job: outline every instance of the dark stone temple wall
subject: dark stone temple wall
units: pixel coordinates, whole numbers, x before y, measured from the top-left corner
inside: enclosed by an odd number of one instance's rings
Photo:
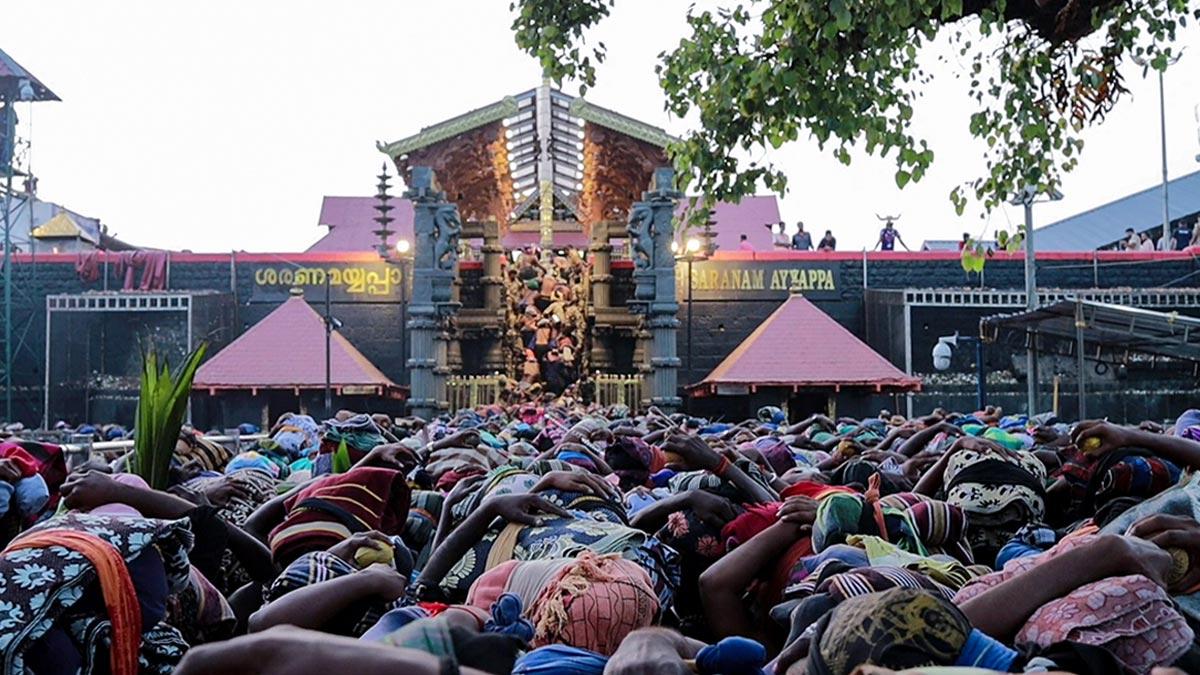
[[[862,253],[804,254],[720,252],[714,260],[695,262],[692,271],[692,362],[687,361],[687,270],[682,262],[677,269],[680,325],[678,351],[684,363],[679,382],[700,380],[795,289],[902,367],[903,341],[894,318],[868,317],[868,291],[913,288],[1023,289],[1023,260],[1000,255],[988,261],[982,278],[964,272],[955,253],[867,253],[865,285]],[[328,283],[332,314],[344,323],[343,334],[369,359],[396,382],[404,382],[401,334],[400,268],[383,263],[373,254],[170,254],[169,292],[216,292],[228,297],[231,312],[216,312],[217,318],[194,320],[195,337],[226,345],[286,299],[291,287],[303,287],[307,301],[321,313]],[[14,334],[18,342],[14,372],[19,418],[31,424],[41,420],[46,295],[69,294],[119,289],[122,283],[110,265],[107,278],[85,283],[76,271],[76,255],[18,257],[14,270]],[[1039,288],[1183,288],[1200,286],[1200,265],[1190,256],[1179,254],[1039,254],[1038,279]],[[928,352],[938,335],[976,332],[982,310],[915,309],[912,322],[914,371],[929,372]],[[72,331],[55,330],[56,341],[108,340],[119,348],[132,349],[128,337],[115,340],[125,319],[117,315],[80,324],[86,327]],[[464,263],[459,291],[464,308],[483,306],[479,264]],[[614,305],[624,302],[632,290],[629,263],[616,260],[612,293]],[[1000,346],[987,353],[989,366],[999,369],[1009,367],[1011,346]],[[926,390],[926,399],[959,394]],[[464,363],[478,363],[464,344]],[[286,345],[281,345],[280,358],[287,358]]]

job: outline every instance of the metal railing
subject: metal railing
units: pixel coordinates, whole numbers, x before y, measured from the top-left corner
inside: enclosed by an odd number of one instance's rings
[[[474,408],[478,406],[495,404],[499,399],[500,393],[503,387],[501,374],[491,375],[472,375],[451,377],[447,381],[447,397],[451,411]]]
[[[129,454],[134,446],[134,440],[128,440],[70,443],[59,444],[67,461],[68,466],[72,468],[92,459],[101,459],[108,461]],[[204,439],[218,444],[231,446],[240,452],[244,445],[268,438],[267,434],[228,435],[217,435],[203,436]]]
[[[643,378],[639,375],[597,374],[593,378],[595,389],[595,402],[602,406],[619,405],[625,405],[633,409],[639,409],[642,404],[642,398]]]

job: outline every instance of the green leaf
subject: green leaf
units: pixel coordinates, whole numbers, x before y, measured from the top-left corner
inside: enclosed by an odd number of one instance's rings
[[[207,350],[207,344],[203,343],[187,356],[184,363],[172,378],[168,363],[151,350],[143,354],[142,376],[135,422],[134,449],[130,464],[131,471],[145,480],[153,489],[164,490],[168,487],[170,466],[186,413],[194,376]]]
[[[345,439],[343,439],[339,442],[339,446],[332,459],[332,474],[343,474],[350,470],[352,465],[350,460],[349,451]]]
[[[902,189],[908,184],[911,178],[911,174],[909,172],[902,170],[898,170],[895,175],[895,181],[898,187]]]

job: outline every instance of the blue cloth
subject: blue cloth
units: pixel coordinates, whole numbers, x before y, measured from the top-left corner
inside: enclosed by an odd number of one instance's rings
[[[1194,409],[1189,409],[1178,417],[1174,426],[1174,435],[1182,438],[1190,427],[1200,426],[1200,410]]]
[[[260,427],[251,423],[243,423],[237,426],[240,434],[249,435],[258,434],[260,431]]]
[[[48,487],[41,475],[36,475],[18,480],[15,484],[0,480],[0,517],[6,515],[15,499],[18,511],[23,518],[37,516],[45,506],[49,498]]]
[[[1018,652],[974,628],[969,635],[954,666],[961,666],[974,667],[1003,672],[1009,672],[1010,668],[1018,656]]]
[[[647,507],[657,502],[653,496],[639,492],[630,492],[626,497],[626,514],[631,517]]]
[[[1044,550],[1015,539],[1010,541],[1001,548],[997,555],[995,563],[995,569],[1000,570],[1010,561],[1020,558],[1040,554]]]
[[[534,629],[531,623],[522,617],[523,606],[520,597],[512,593],[503,593],[491,607],[491,616],[485,624],[484,631],[490,633],[496,633],[516,636],[526,643],[532,642],[534,635]]]
[[[670,479],[676,475],[676,471],[669,469],[663,469],[651,475],[651,484],[656,488],[665,488],[669,487]]]
[[[381,642],[384,638],[414,621],[430,617],[429,612],[420,606],[407,606],[388,611],[369,629],[358,639],[370,642]]]
[[[865,567],[870,564],[869,558],[863,549],[843,544],[839,544],[828,547],[818,554],[803,558],[800,562],[809,574],[823,563],[829,560],[838,560],[853,568]]]
[[[715,645],[709,645],[701,649],[696,657],[696,665],[699,672],[705,675],[757,675],[762,669],[767,659],[766,648],[755,640],[737,636],[725,638]]]
[[[530,651],[517,661],[512,671],[513,675],[602,675],[608,659],[588,650],[556,644],[543,647]]]

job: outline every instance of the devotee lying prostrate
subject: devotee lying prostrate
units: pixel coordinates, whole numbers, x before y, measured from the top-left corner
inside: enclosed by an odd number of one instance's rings
[[[0,649],[6,673],[328,674],[332,672],[474,673],[641,673],[782,674],[1058,672],[1092,674],[1200,672],[1194,628],[1200,614],[1200,411],[1187,411],[1173,424],[1132,427],[1005,414],[1002,410],[834,420],[820,415],[790,423],[777,407],[737,424],[616,407],[584,406],[562,397],[551,402],[481,407],[427,421],[341,412],[324,422],[289,413],[251,450],[233,452],[185,428],[165,488],[156,490],[118,463],[90,462],[68,474],[60,448],[13,437],[0,444],[0,478],[11,486],[0,528],[7,542],[0,556]],[[29,498],[30,479],[45,487],[45,501]]]

